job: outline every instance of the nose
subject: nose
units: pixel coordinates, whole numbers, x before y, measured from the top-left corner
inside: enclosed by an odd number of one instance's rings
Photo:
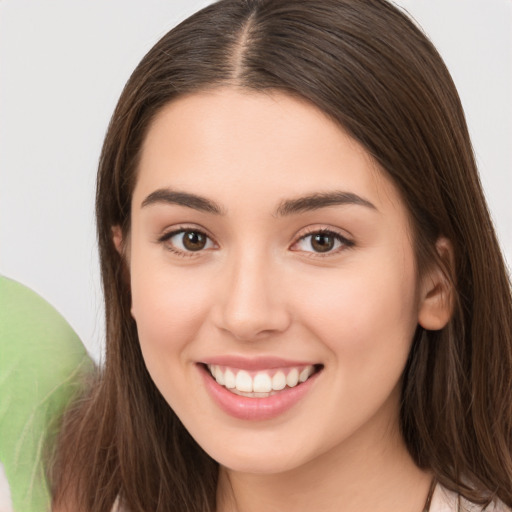
[[[219,328],[228,332],[237,339],[243,341],[253,341],[271,336],[285,331],[289,326],[291,319],[279,269],[263,258],[253,254],[241,257],[227,266],[226,272],[221,277],[220,291],[216,306],[216,323]]]

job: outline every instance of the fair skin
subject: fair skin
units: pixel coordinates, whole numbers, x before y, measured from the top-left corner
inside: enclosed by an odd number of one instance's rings
[[[197,442],[220,464],[218,512],[337,511],[422,511],[432,476],[416,467],[406,449],[398,428],[400,379],[418,323],[429,329],[443,328],[450,316],[447,284],[436,267],[417,277],[408,214],[396,188],[360,146],[314,106],[281,93],[250,93],[227,87],[179,98],[162,109],[152,124],[144,142],[132,204],[131,230],[126,239],[114,227],[114,243],[127,256],[132,290],[132,314],[136,322],[145,363],[157,387]],[[258,392],[225,388],[229,371],[236,377],[241,370],[264,386],[279,372],[285,376],[306,371],[304,383],[289,382],[284,389]],[[211,374],[220,371],[219,384]]]

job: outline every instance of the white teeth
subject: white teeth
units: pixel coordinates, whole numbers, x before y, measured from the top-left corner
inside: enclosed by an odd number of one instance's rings
[[[234,373],[230,370],[229,369],[224,372],[224,378],[225,384],[224,384],[226,388],[231,389],[236,387],[236,382]]]
[[[259,372],[256,375],[253,380],[253,391],[263,393],[271,391],[273,387],[272,384],[272,380],[268,374]]]
[[[277,391],[284,389],[286,386],[286,378],[283,372],[279,371],[273,376],[272,381],[272,389],[276,390]]]
[[[207,365],[210,372],[218,384],[230,389],[234,392],[246,393],[250,396],[256,396],[260,394],[264,396],[287,388],[292,388],[306,381],[314,372],[314,367],[311,365],[306,367],[292,368],[285,374],[286,370],[277,370],[271,378],[272,371],[260,371],[252,375],[247,371],[227,368],[223,369],[220,365]]]
[[[215,366],[215,373],[213,374],[218,384],[219,383],[221,385],[225,385],[225,379],[224,374],[221,369],[217,366]]]
[[[299,378],[299,374],[298,370],[295,368],[290,371],[286,378],[286,384],[290,387],[295,387],[298,383]]]
[[[305,367],[300,373],[299,377],[299,381],[302,383],[306,381],[311,374],[311,367]]]
[[[238,391],[249,392],[253,392],[253,385],[251,376],[246,371],[242,370],[237,373],[235,382],[235,386]]]

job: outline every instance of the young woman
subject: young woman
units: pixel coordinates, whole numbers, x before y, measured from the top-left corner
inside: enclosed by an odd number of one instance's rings
[[[461,105],[448,71],[432,45],[408,18],[385,0],[221,0],[192,16],[166,35],[144,58],[126,85],[107,133],[98,173],[97,218],[107,318],[107,362],[94,388],[67,416],[54,469],[55,511],[193,511],[246,512],[294,510],[390,511],[505,510],[512,506],[512,308],[510,284],[480,186]]]

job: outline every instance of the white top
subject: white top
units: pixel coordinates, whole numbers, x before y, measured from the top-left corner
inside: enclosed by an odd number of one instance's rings
[[[439,484],[437,484],[433,494],[429,512],[512,512],[512,509],[509,508],[501,502],[496,503],[492,503],[486,507],[476,505],[462,498],[459,499],[458,495],[446,489]],[[111,512],[123,512],[116,499],[116,503]]]
[[[429,512],[495,512],[512,512],[512,509],[509,508],[501,502],[496,503],[494,502],[485,507],[473,504],[462,498],[459,498],[459,495],[446,489],[438,484],[435,489],[433,494]],[[460,509],[459,506],[459,500],[460,502]]]

